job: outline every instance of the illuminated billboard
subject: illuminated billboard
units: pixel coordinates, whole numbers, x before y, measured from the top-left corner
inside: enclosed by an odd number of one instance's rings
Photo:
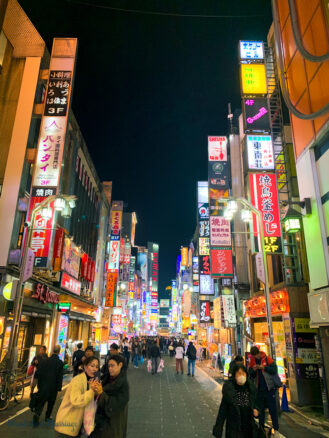
[[[259,60],[263,60],[264,58],[264,46],[262,41],[240,41],[240,45],[239,49],[240,55],[240,59]]]
[[[208,161],[227,161],[227,138],[224,136],[208,136]]]
[[[270,135],[246,135],[246,142],[248,161],[248,166],[249,170],[274,170],[275,164],[274,155],[273,150],[272,139]]]
[[[233,277],[233,269],[232,252],[231,248],[227,247],[221,247],[223,248],[211,249],[211,275],[218,278],[229,277]]]
[[[243,104],[244,126],[245,132],[270,132],[270,115],[268,106],[268,102],[267,98],[260,97],[258,98],[251,98],[243,99]]]
[[[267,86],[265,66],[264,64],[240,64],[242,90],[242,94],[247,95],[267,95]]]

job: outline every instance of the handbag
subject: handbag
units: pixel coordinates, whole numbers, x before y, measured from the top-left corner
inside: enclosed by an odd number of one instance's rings
[[[259,422],[259,420],[255,419],[253,419],[253,437],[256,438],[265,438],[267,437],[266,433],[264,429]]]
[[[273,374],[267,373],[267,374],[271,379],[273,383],[275,389],[281,388],[283,386],[280,378],[278,374],[279,373]],[[267,356],[266,359],[267,364],[268,366]]]
[[[27,372],[27,376],[32,376],[34,372],[35,368],[35,367],[34,365],[30,365],[28,368]]]
[[[32,412],[36,411],[35,410],[36,405],[38,397],[38,393],[31,393],[30,396],[29,407]]]
[[[84,410],[83,421],[83,425],[84,431],[88,437],[93,431],[95,426],[95,418],[97,407],[97,400],[91,400]]]

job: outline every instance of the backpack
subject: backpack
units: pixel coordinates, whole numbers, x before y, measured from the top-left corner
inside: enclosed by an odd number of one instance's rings
[[[196,360],[196,350],[194,346],[190,347],[189,348],[189,352],[188,356],[190,360]]]

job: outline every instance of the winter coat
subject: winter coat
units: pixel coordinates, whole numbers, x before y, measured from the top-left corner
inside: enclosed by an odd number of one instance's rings
[[[55,424],[55,430],[59,433],[75,437],[79,434],[83,420],[84,410],[85,408],[94,398],[95,393],[90,388],[88,391],[87,379],[86,374],[83,372],[72,379],[66,391],[61,404],[57,413]]]
[[[155,344],[151,347],[150,352],[150,357],[154,358],[159,357],[161,358],[161,355],[159,347]]]
[[[141,352],[141,348],[139,344],[137,345],[139,346],[132,345],[132,360],[136,355],[140,358],[142,353]],[[137,348],[137,355],[135,349]]]
[[[196,360],[196,347],[195,349],[194,345],[189,345],[186,352],[186,357],[187,355],[188,359],[192,360]]]
[[[267,356],[264,352],[261,352],[261,363],[265,368],[261,370],[264,376],[268,391],[274,389],[275,387],[273,380],[271,376],[277,374],[277,367],[276,363],[272,358]],[[250,377],[254,382],[254,383],[258,389],[258,372],[253,369],[256,364],[256,360],[254,356],[251,355],[248,366],[248,373]]]
[[[38,399],[46,401],[49,397],[57,395],[57,391],[61,391],[62,386],[63,374],[63,368],[64,364],[57,354],[53,354],[50,358],[44,359],[40,361],[37,367],[34,377],[38,382]]]
[[[128,407],[129,397],[129,386],[126,375],[126,371],[122,370],[118,377],[113,382],[107,377],[103,382],[103,392],[98,400],[98,407],[95,419],[95,429],[91,436],[93,438],[126,438],[127,430]]]
[[[216,423],[213,429],[213,435],[218,438],[222,437],[223,429],[226,420],[226,431],[225,438],[241,438],[242,428],[239,407],[235,405],[234,400],[235,394],[236,392],[234,380],[229,380],[224,383],[222,391],[222,399],[217,418]],[[255,385],[249,380],[247,380],[246,385],[248,385],[248,389],[250,402],[250,420],[253,425],[253,409],[257,409],[256,404],[256,399],[257,391]],[[255,431],[250,438],[256,438],[256,434]]]

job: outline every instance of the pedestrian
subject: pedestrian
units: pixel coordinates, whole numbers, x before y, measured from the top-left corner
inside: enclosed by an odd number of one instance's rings
[[[160,349],[156,342],[154,341],[152,346],[150,350],[150,356],[152,363],[152,375],[156,374],[158,369],[161,357]]]
[[[84,412],[87,405],[96,397],[99,386],[98,382],[94,379],[99,370],[99,359],[93,356],[92,356],[85,359],[84,366],[84,372],[74,377],[67,388],[57,414],[55,424],[55,430],[58,434],[58,437],[72,436],[75,437],[80,435],[83,423]]]
[[[147,346],[145,338],[142,341],[142,347],[141,345],[143,359],[147,358],[146,357]]]
[[[242,356],[240,355],[238,355],[230,362],[229,367],[229,376],[230,378],[233,374],[234,367],[241,365],[244,365],[244,360]]]
[[[93,438],[126,438],[127,432],[128,405],[129,399],[129,385],[127,380],[125,362],[122,355],[112,355],[108,364],[108,372],[103,379],[102,382],[97,384],[98,406],[95,419],[95,429],[91,436]]]
[[[119,351],[119,347],[116,343],[112,343],[110,346],[110,348],[105,358],[105,360],[103,365],[101,368],[101,373],[103,374],[107,374],[108,372],[108,364],[109,360],[112,355],[120,354]]]
[[[172,339],[168,348],[169,349],[169,353],[170,357],[173,357],[175,353],[174,344]]]
[[[134,364],[134,368],[138,368],[138,363],[141,356],[141,348],[138,341],[136,339],[132,348],[132,359]]]
[[[31,393],[32,395],[37,384],[37,380],[35,376],[36,371],[39,365],[43,361],[49,358],[46,352],[46,346],[41,346],[38,353],[33,359],[31,363],[32,373],[29,375],[32,375],[31,383],[30,385]]]
[[[179,369],[181,370],[181,374],[183,374],[183,360],[185,351],[180,341],[179,341],[175,350],[176,366],[176,371],[178,375],[179,373]]]
[[[257,388],[257,404],[259,408],[259,419],[260,423],[264,428],[265,420],[265,406],[269,409],[273,427],[275,432],[275,436],[279,436],[278,430],[279,430],[278,416],[276,398],[276,393],[277,389],[274,382],[273,378],[277,373],[277,366],[275,361],[264,353],[259,350],[257,346],[253,346],[250,351],[249,367],[248,369],[249,375],[253,380]]]
[[[36,396],[36,401],[34,410],[33,423],[34,428],[40,424],[40,417],[45,404],[47,401],[47,408],[45,416],[45,421],[51,420],[51,414],[56,400],[57,394],[62,389],[63,371],[64,362],[58,357],[61,350],[61,346],[57,345],[53,348],[53,353],[51,357],[39,362],[38,367],[35,373],[35,379],[37,379],[38,392]]]
[[[129,365],[130,355],[130,350],[129,352],[130,345],[128,341],[128,338],[125,338],[125,340],[123,344],[122,345],[123,356],[124,356],[126,362],[126,366],[128,369]]]
[[[248,373],[245,365],[239,365],[234,368],[232,379],[227,380],[223,385],[222,394],[222,399],[215,425],[213,429],[213,435],[218,438],[222,437],[224,424],[226,421],[226,429],[225,438],[257,438],[253,416],[258,417],[258,411],[256,403],[257,390],[253,382],[248,379]]]
[[[84,355],[85,357],[85,353],[83,349],[82,350],[83,345],[81,342],[77,344],[77,349],[78,350],[74,351],[72,359],[73,373],[73,377],[77,375],[79,373],[78,369],[81,364],[81,360]]]
[[[188,358],[188,376],[192,375],[193,378],[194,376],[195,369],[196,353],[196,349],[192,341],[190,341],[187,349],[186,354]]]
[[[84,372],[84,363],[88,357],[94,357],[94,351],[92,346],[87,346],[83,356],[81,357],[80,361],[77,361],[74,370],[73,377],[83,372]]]

